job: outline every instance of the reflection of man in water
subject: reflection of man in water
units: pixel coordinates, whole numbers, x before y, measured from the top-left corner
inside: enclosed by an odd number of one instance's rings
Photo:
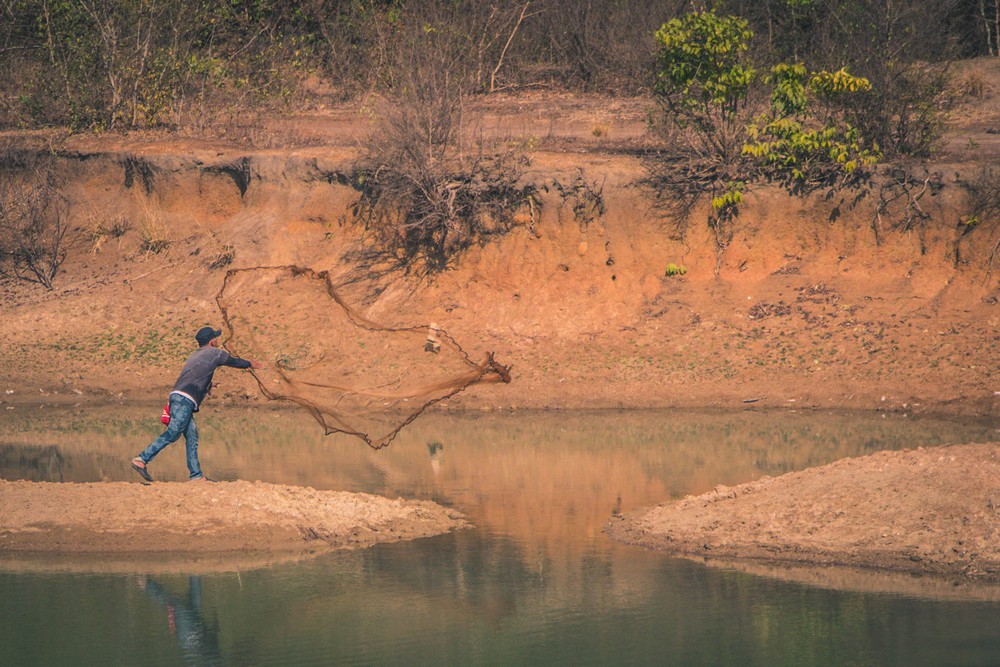
[[[173,595],[150,577],[142,577],[139,583],[149,597],[158,602],[166,610],[168,625],[178,644],[186,663],[216,665],[223,663],[219,642],[219,630],[217,626],[211,626],[205,623],[203,616],[200,576],[191,575],[189,579],[189,591],[186,597]]]
[[[441,462],[443,455],[443,450],[444,446],[441,442],[433,441],[427,444],[428,447],[431,465],[434,476],[436,477],[440,474]]]

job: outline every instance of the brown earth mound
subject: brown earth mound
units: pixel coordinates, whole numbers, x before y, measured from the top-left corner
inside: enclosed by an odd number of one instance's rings
[[[226,552],[291,555],[321,552],[431,536],[469,526],[458,513],[428,501],[394,500],[366,494],[330,491],[246,481],[211,483],[158,483],[147,486],[130,483],[50,483],[0,480],[0,506],[6,508],[0,517],[0,561],[16,558],[17,552],[133,554],[144,553],[198,555]]]
[[[828,465],[732,487],[719,486],[711,492],[641,510],[614,520],[607,530],[614,538],[679,556],[738,561],[847,566],[902,572],[956,576],[979,581],[1000,582],[1000,442],[883,452],[864,457],[844,459]]]

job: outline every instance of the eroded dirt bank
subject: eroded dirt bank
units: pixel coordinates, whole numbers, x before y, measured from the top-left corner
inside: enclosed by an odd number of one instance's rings
[[[535,179],[539,184],[571,180],[576,169],[603,183],[607,212],[602,220],[581,226],[557,196],[549,195],[540,220],[484,247],[471,249],[450,271],[421,280],[403,274],[355,280],[356,267],[343,257],[362,242],[363,230],[341,220],[352,195],[294,160],[257,156],[249,162],[256,175],[242,200],[233,182],[203,176],[195,166],[173,174],[162,164],[151,195],[121,186],[121,166],[116,157],[92,158],[75,194],[82,225],[101,209],[116,208],[134,224],[131,232],[97,246],[81,237],[52,290],[12,280],[0,285],[4,324],[0,331],[0,402],[163,398],[193,343],[192,333],[205,324],[221,325],[215,299],[227,267],[211,268],[222,252],[232,252],[231,268],[294,263],[331,272],[350,300],[379,322],[406,325],[437,322],[477,358],[490,351],[515,370],[511,386],[474,389],[448,405],[505,408],[640,407],[738,407],[751,400],[757,405],[995,414],[1000,403],[996,370],[1000,361],[1000,276],[986,265],[995,240],[986,229],[961,238],[954,228],[962,206],[957,186],[933,203],[933,217],[920,232],[894,233],[877,245],[866,211],[830,223],[828,205],[772,192],[758,192],[741,219],[745,225],[720,259],[702,219],[693,220],[684,239],[671,238],[672,227],[633,184],[643,173],[634,158],[537,154]],[[159,254],[141,251],[143,206],[152,209],[170,246]],[[213,398],[241,401],[261,399],[252,381],[230,373]],[[665,275],[670,262],[685,266],[686,275]]]
[[[970,580],[995,583],[1000,581],[1000,442],[899,451],[886,451],[863,457],[845,459],[823,466],[732,487],[718,487],[710,493],[661,504],[614,519],[607,530],[616,539],[675,555],[710,560],[848,566],[889,571],[955,576]]]
[[[21,552],[113,554],[180,554],[192,558],[217,553],[300,555],[436,535],[469,526],[460,514],[429,501],[393,500],[367,494],[327,491],[257,482],[177,483],[56,483],[0,481],[0,559],[7,560]]]
[[[988,163],[986,154],[961,147],[975,140],[993,147],[992,116],[977,116],[954,130],[954,139],[928,170],[940,176],[940,188],[920,200],[920,221],[900,226],[900,209],[877,214],[878,192],[796,198],[766,186],[749,193],[732,240],[721,253],[707,224],[707,204],[683,224],[657,207],[642,180],[647,174],[635,148],[644,130],[644,101],[542,98],[507,102],[479,114],[540,139],[524,178],[539,187],[540,217],[459,257],[446,272],[420,278],[403,272],[367,273],[351,257],[366,246],[365,229],[349,212],[358,194],[343,182],[366,129],[359,113],[283,120],[312,127],[309,145],[267,150],[240,145],[135,137],[73,137],[65,143],[58,159],[72,216],[73,242],[52,291],[16,280],[0,281],[0,400],[14,403],[122,399],[163,399],[193,343],[193,331],[221,319],[214,300],[227,269],[292,263],[328,271],[346,298],[374,320],[395,325],[438,323],[478,359],[489,350],[514,369],[511,385],[474,388],[447,403],[456,408],[701,407],[816,407],[990,415],[1000,410],[1000,269],[995,267],[1000,221],[984,220],[969,232],[964,185]],[[239,402],[263,400],[251,379],[230,372],[212,399]],[[604,213],[584,220],[574,213],[577,188],[601,193]],[[278,311],[254,326],[281,324]],[[666,275],[669,264],[684,267],[687,273]],[[313,342],[323,331],[297,332]]]

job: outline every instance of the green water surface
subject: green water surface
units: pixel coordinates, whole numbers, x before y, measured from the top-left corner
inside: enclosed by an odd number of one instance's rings
[[[1000,603],[985,593],[940,594],[905,580],[872,588],[821,575],[807,584],[669,557],[611,541],[602,531],[612,515],[685,495],[883,450],[1000,439],[997,423],[870,414],[654,412],[584,412],[429,415],[414,422],[388,449],[376,451],[344,436],[322,436],[308,416],[291,410],[208,408],[198,415],[203,468],[215,478],[256,480],[433,500],[464,512],[476,527],[444,536],[331,554],[289,564],[261,567],[236,556],[224,563],[88,560],[0,556],[0,644],[0,665],[318,664],[325,665],[1000,665]],[[159,433],[158,406],[19,407],[0,413],[0,478],[60,481],[134,481],[127,461]],[[182,441],[170,446],[150,466],[159,480],[182,480],[186,474]]]

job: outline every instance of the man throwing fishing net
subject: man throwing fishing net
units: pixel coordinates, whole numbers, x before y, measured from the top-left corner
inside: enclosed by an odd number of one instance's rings
[[[203,481],[207,479],[202,472],[198,457],[198,430],[193,417],[210,391],[215,370],[222,365],[242,369],[264,367],[258,362],[233,356],[218,346],[222,331],[204,326],[195,336],[200,347],[189,356],[169,396],[168,409],[164,418],[169,418],[167,429],[137,456],[131,462],[132,468],[147,482],[154,481],[146,466],[163,448],[179,439],[182,433],[185,437],[189,481]]]

